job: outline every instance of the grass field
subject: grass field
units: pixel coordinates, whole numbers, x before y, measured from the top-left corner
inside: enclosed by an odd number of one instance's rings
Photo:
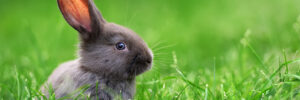
[[[151,70],[137,77],[137,90],[135,99],[140,100],[172,100],[177,99],[186,100],[199,99],[206,100],[212,99],[219,100],[228,99],[247,100],[252,99],[256,100],[260,99],[267,100],[283,99],[300,100],[300,0],[94,0],[106,20],[131,28],[135,31],[147,42],[154,52],[154,65]],[[66,23],[59,11],[55,0],[0,0],[0,99],[5,100],[21,100],[32,99],[40,95],[39,88],[47,79],[47,78],[58,65],[66,61],[76,59],[76,54],[78,39],[77,32]]]

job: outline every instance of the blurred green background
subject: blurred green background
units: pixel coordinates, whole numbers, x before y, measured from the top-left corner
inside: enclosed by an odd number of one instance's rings
[[[116,23],[127,27],[137,32],[149,45],[153,50],[155,55],[153,69],[138,77],[136,99],[244,99],[257,99],[278,98],[289,99],[300,98],[298,95],[300,91],[300,67],[297,59],[300,46],[300,0],[94,0],[104,17],[107,21]],[[38,90],[40,86],[60,63],[70,60],[76,59],[76,54],[78,39],[77,32],[69,26],[63,18],[57,6],[56,0],[0,0],[0,99],[17,99],[32,98],[38,94]]]

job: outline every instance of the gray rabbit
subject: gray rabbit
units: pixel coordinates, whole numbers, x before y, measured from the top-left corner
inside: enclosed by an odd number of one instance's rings
[[[90,96],[91,99],[110,100],[120,98],[126,100],[133,99],[135,92],[135,77],[151,68],[152,64],[153,54],[146,44],[136,33],[131,30],[113,23],[109,23],[104,19],[92,0],[58,0],[59,7],[66,21],[75,29],[79,32],[80,41],[79,48],[79,57],[78,59],[61,64],[52,74],[48,79],[48,81],[42,86],[41,90],[45,95],[49,97],[48,88],[51,87],[54,91],[56,98],[61,98],[71,94],[80,88],[86,85],[89,86],[84,93]]]

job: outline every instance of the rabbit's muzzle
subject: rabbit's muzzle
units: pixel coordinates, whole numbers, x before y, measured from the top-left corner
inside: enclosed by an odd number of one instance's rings
[[[133,57],[131,65],[128,69],[128,73],[134,76],[138,75],[146,71],[151,68],[152,62],[152,57],[148,55],[137,53],[139,54],[137,54]]]

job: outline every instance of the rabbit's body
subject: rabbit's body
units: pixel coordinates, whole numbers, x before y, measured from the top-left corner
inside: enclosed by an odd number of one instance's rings
[[[56,94],[56,98],[60,98],[68,95],[73,96],[79,95],[77,93],[73,93],[77,90],[78,91],[82,87],[88,86],[88,89],[84,92],[92,98],[101,98],[106,100],[108,99],[112,99],[115,97],[121,97],[126,100],[132,98],[135,92],[135,81],[134,79],[124,80],[115,80],[107,79],[96,74],[86,71],[80,67],[79,60],[73,60],[75,61],[70,61],[60,65],[53,73],[49,78],[47,82],[48,84],[53,86],[54,92]],[[46,93],[47,93],[45,87],[43,87],[42,91]],[[50,94],[46,94],[47,96]]]
[[[102,16],[96,7],[92,0],[58,0],[59,7],[66,21],[75,29],[79,32],[80,43],[79,46],[79,59],[65,63],[58,67],[51,75],[46,83],[42,88],[43,93],[47,96],[50,96],[46,87],[53,87],[56,98],[59,98],[71,95],[78,95],[78,89],[83,86],[89,86],[89,88],[85,91],[83,93],[90,95],[93,100],[97,98],[104,100],[109,100],[117,98],[128,99],[132,99],[135,92],[135,77],[151,68],[152,64],[153,54],[146,44],[135,32],[131,30],[116,24],[107,22]]]

